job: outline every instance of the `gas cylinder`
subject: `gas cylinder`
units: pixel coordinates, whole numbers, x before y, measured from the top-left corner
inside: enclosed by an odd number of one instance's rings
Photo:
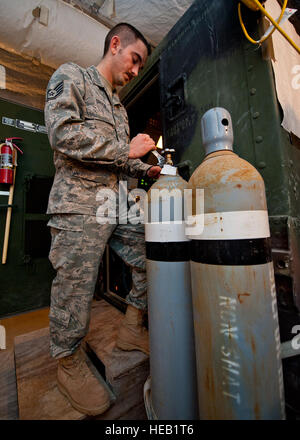
[[[150,403],[153,419],[166,420],[189,420],[197,418],[198,413],[197,406],[196,366],[195,358],[190,271],[189,241],[185,235],[184,212],[183,204],[184,196],[184,190],[187,186],[187,182],[179,176],[177,168],[172,165],[171,150],[165,150],[167,157],[167,163],[163,168],[160,176],[148,192],[148,220],[145,224],[146,254],[146,262],[148,285],[148,314],[150,349],[150,370],[151,380]]]
[[[230,114],[224,108],[213,108],[205,113],[201,121],[201,132],[206,155],[204,160],[191,176],[189,186],[193,192],[193,210],[197,200],[196,188],[204,190],[204,226],[202,234],[190,232],[191,246],[191,271],[199,409],[200,418],[205,420],[272,419],[281,419],[285,418],[283,381],[280,348],[280,341],[274,273],[271,252],[270,233],[264,183],[262,177],[253,166],[233,152],[233,132]]]

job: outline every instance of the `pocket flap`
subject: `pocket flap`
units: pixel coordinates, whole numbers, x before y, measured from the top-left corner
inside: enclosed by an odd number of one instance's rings
[[[102,183],[104,186],[109,178],[105,175],[99,175],[99,172],[98,174],[90,172],[89,173],[87,172],[78,171],[74,170],[72,174],[73,174],[74,177],[89,181],[96,183]]]
[[[69,214],[56,214],[58,215],[53,215],[50,219],[47,224],[47,226],[62,230],[72,231],[77,232],[83,231],[83,221],[84,223],[83,215]]]
[[[103,122],[109,124],[114,127],[114,121],[103,116],[93,115],[87,115],[85,118],[86,121],[96,121]]]

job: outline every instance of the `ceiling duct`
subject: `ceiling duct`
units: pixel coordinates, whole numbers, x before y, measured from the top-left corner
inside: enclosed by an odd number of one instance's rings
[[[34,62],[47,65],[55,69],[64,62],[72,61],[84,67],[98,63],[102,57],[104,40],[109,28],[103,25],[76,8],[60,0],[12,0],[0,3],[0,48],[31,58]]]

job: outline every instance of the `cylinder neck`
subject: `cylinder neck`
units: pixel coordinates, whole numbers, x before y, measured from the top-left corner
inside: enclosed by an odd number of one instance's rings
[[[226,151],[233,151],[233,133],[231,117],[229,113],[226,109],[220,107],[216,107],[207,111],[203,116],[201,120],[201,130],[203,146],[205,151],[206,155],[219,151],[225,150]]]
[[[223,151],[229,151],[233,152],[233,149],[232,144],[224,142],[218,142],[217,144],[213,144],[205,145],[205,154],[206,156],[213,153]]]
[[[236,157],[236,153],[233,152],[235,151],[229,150],[219,150],[212,152],[205,156],[204,161],[205,161],[212,158],[220,156],[229,155],[235,155]]]

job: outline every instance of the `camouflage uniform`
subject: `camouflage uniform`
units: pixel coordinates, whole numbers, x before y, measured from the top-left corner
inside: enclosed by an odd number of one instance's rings
[[[53,357],[59,358],[73,353],[88,330],[91,304],[100,263],[107,242],[132,269],[133,287],[125,300],[138,308],[146,310],[146,287],[144,225],[99,224],[96,220],[96,214],[99,204],[96,200],[96,193],[103,188],[109,188],[118,193],[118,183],[121,175],[125,174],[134,177],[143,177],[151,166],[137,159],[129,159],[129,130],[127,114],[116,93],[109,89],[105,80],[94,66],[84,69],[71,62],[61,66],[53,75],[48,83],[45,111],[45,121],[51,146],[54,150],[54,160],[56,171],[53,185],[50,193],[47,213],[52,215],[48,224],[51,228],[52,240],[49,258],[57,274],[52,285],[50,315],[50,350]]]

